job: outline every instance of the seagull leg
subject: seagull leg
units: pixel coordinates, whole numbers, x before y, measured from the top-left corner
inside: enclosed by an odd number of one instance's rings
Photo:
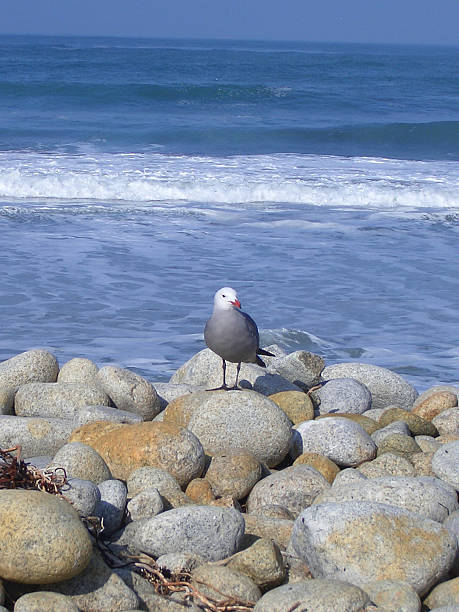
[[[209,389],[207,390],[209,391],[222,390],[228,390],[228,388],[226,384],[226,361],[222,358],[223,378],[223,383],[220,387]]]

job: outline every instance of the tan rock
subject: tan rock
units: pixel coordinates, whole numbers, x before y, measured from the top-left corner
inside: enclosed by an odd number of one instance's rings
[[[203,402],[207,400],[208,396],[208,392],[206,391],[199,392],[183,395],[172,400],[167,406],[163,412],[163,422],[171,422],[186,428],[195,410],[199,408]]]
[[[93,422],[87,423],[77,429],[73,430],[69,438],[69,442],[82,442],[94,448],[94,443],[104,435],[123,426],[121,423],[116,423],[108,421],[95,421]]]
[[[402,456],[388,452],[379,456],[372,461],[360,465],[357,469],[368,478],[377,478],[385,476],[416,476],[416,471],[411,461],[411,457],[414,455],[410,455],[410,460]]]
[[[134,469],[145,466],[151,466],[163,468],[175,477],[181,486],[184,486],[194,478],[200,476],[204,466],[204,452],[199,441],[190,431],[172,423],[156,422],[149,421],[135,424],[116,424],[110,423],[111,429],[99,437],[90,441],[81,440],[94,448],[102,457],[107,464],[114,478],[126,480]],[[93,432],[92,426],[96,426],[97,422],[80,428],[80,432],[87,426],[89,432]]]
[[[421,453],[417,453],[410,456],[410,460],[414,467],[416,476],[431,476],[435,477],[435,474],[432,469],[432,459],[435,453],[436,452],[423,452]]]
[[[406,422],[413,436],[422,435],[436,436],[438,433],[435,426],[429,421],[408,410],[397,407],[390,407],[383,412],[379,419],[379,423],[380,429],[395,421],[402,421]]]
[[[243,449],[228,449],[217,454],[212,457],[206,473],[206,479],[210,484],[213,492],[215,496],[220,497],[231,496],[238,500],[247,496],[262,476],[262,465],[250,451]]]
[[[459,606],[459,577],[454,578],[454,579],[438,584],[430,593],[424,601],[424,605],[428,607],[428,609],[434,609],[446,606]]]
[[[281,391],[268,397],[277,404],[285,413],[290,420],[295,425],[304,421],[314,419],[314,407],[312,401],[308,395],[300,391]]]
[[[66,596],[62,594],[49,591],[39,591],[37,592],[27,593],[22,596],[15,602],[14,609],[15,612],[78,612],[80,610],[72,600]]]
[[[289,542],[294,522],[293,520],[270,518],[266,517],[261,514],[252,513],[254,514],[244,514],[245,526],[245,542],[252,542],[260,538],[265,538],[273,540],[277,544],[281,550],[286,550]]]
[[[458,396],[450,391],[439,391],[427,397],[422,401],[416,404],[412,411],[415,414],[429,421],[430,421],[444,410],[454,407],[458,405]]]
[[[389,452],[393,454],[399,455],[408,459],[410,458],[412,454],[421,452],[420,448],[413,438],[407,435],[401,434],[393,434],[386,437],[381,443],[378,448],[377,455],[379,456]]]
[[[305,464],[314,468],[324,476],[329,483],[333,482],[340,469],[335,463],[326,457],[317,453],[307,453],[302,454],[294,461],[293,465]]]
[[[432,419],[432,423],[434,424],[438,431],[441,436],[448,435],[452,435],[459,436],[459,407],[453,407],[443,411]]]
[[[205,478],[194,478],[188,485],[185,492],[188,497],[195,503],[201,505],[205,505],[209,503],[215,499],[210,482]]]
[[[248,603],[253,604],[261,598],[261,592],[252,579],[243,573],[231,568],[210,564],[204,564],[192,570],[192,584],[202,593],[206,596],[221,602],[233,597]]]
[[[286,575],[286,569],[281,552],[277,544],[270,539],[262,539],[258,540],[248,548],[232,556],[228,562],[227,567],[238,570],[251,578],[262,591],[270,589],[282,583]]]

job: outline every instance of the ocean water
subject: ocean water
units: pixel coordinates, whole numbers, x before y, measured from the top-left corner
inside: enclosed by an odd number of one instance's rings
[[[457,244],[459,229],[459,48],[365,45],[3,36],[0,40],[0,282],[1,360],[33,347],[49,348],[63,362],[77,355],[130,368],[152,381],[167,380],[175,369],[204,346],[203,329],[216,289],[229,284],[237,289],[244,309],[256,319],[265,344],[275,342],[289,350],[306,349],[322,355],[328,363],[356,360],[388,367],[402,374],[421,391],[434,383],[459,383],[459,293]]]

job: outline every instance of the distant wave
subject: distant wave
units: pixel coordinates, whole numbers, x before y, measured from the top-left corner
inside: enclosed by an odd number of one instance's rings
[[[180,202],[234,204],[273,202],[344,207],[389,208],[411,207],[440,209],[459,207],[459,162],[423,162],[394,160],[379,158],[342,158],[336,157],[280,154],[276,155],[217,157],[192,157],[155,154],[81,155],[23,153],[0,153],[0,199],[6,202],[18,200],[43,200],[109,202]]]

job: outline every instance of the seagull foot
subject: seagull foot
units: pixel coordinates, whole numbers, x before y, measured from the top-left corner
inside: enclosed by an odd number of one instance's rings
[[[208,391],[212,391],[223,390],[227,391],[231,389],[226,385],[222,385],[222,386],[214,388],[208,389],[205,390]]]

